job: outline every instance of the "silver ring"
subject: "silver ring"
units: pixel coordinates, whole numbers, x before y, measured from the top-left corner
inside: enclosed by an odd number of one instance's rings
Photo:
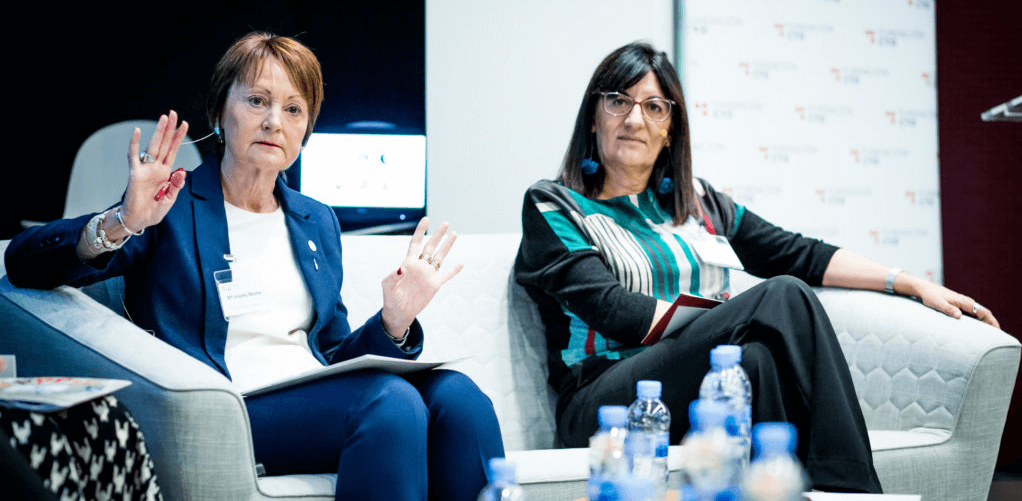
[[[155,157],[149,154],[145,151],[144,151],[139,154],[139,161],[144,164],[145,163],[151,163],[155,161]]]
[[[976,316],[979,309],[981,306],[979,303],[974,301],[974,304],[972,310],[972,315]]]
[[[441,266],[441,261],[438,259],[431,263],[433,267],[437,270],[439,270]]]
[[[429,254],[424,252],[419,255],[418,259],[424,260],[429,264],[433,265],[432,256]]]

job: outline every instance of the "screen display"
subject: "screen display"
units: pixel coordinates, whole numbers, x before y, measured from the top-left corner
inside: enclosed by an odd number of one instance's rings
[[[424,135],[349,134],[344,133],[313,133],[301,155],[300,192],[329,206],[341,208],[424,208],[426,191],[426,140]]]

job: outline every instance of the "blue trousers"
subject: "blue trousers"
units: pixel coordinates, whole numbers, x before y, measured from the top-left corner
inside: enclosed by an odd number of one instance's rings
[[[490,458],[504,456],[499,426],[490,400],[467,376],[455,371],[433,370],[399,377],[382,371],[359,371],[326,378],[246,399],[252,430],[256,460],[264,465],[268,475],[338,472],[336,499],[393,500],[474,500],[486,483],[486,465]]]

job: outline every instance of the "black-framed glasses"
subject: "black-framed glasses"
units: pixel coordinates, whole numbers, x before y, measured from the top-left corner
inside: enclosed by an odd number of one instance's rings
[[[628,95],[618,92],[599,92],[603,110],[607,113],[614,116],[623,116],[629,114],[636,104],[640,105],[641,112],[646,118],[652,121],[660,122],[669,118],[671,113],[671,104],[677,104],[670,100],[658,97],[652,97],[642,101],[636,101]]]

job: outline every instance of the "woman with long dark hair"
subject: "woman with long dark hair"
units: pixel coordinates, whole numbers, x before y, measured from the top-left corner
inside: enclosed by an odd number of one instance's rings
[[[681,83],[667,56],[646,44],[633,43],[614,51],[599,65],[585,91],[563,166],[555,181],[539,181],[526,192],[523,210],[523,237],[515,268],[516,279],[537,303],[546,328],[551,385],[558,391],[557,420],[558,437],[566,446],[584,446],[597,425],[597,410],[601,405],[630,403],[638,380],[655,379],[663,382],[663,399],[672,412],[671,441],[678,444],[688,425],[688,403],[697,397],[700,381],[709,368],[709,351],[719,344],[742,345],[742,365],[750,376],[753,392],[752,421],[789,421],[799,428],[798,452],[817,490],[880,492],[881,487],[873,467],[869,439],[846,362],[829,319],[809,284],[880,290],[918,297],[928,306],[958,318],[964,312],[997,326],[992,314],[970,298],[825,243],[775,227],[692,174],[688,123]],[[682,328],[656,340],[653,329],[680,293],[727,301]],[[729,268],[739,268],[769,280],[729,300]]]

